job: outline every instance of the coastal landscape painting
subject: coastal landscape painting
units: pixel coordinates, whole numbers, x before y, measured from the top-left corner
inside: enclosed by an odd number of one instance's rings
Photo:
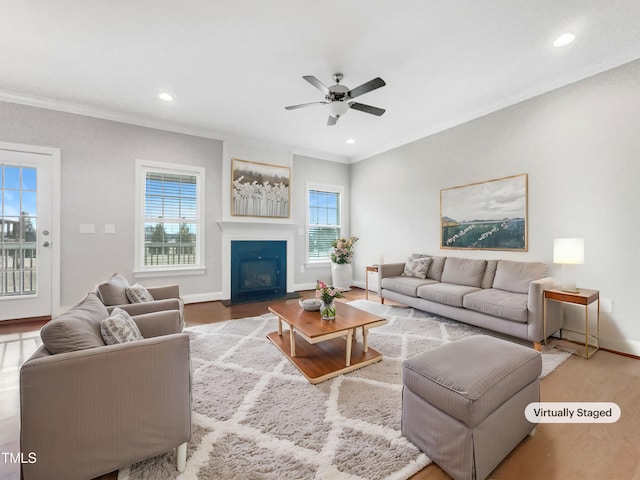
[[[527,251],[527,173],[513,176],[455,187],[440,190],[441,249],[473,249]]]

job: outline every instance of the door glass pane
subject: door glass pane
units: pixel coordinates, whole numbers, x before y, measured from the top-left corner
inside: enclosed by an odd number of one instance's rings
[[[22,174],[21,179],[22,189],[26,191],[36,191],[37,187],[37,168],[32,168],[22,167]]]
[[[4,188],[7,189],[20,190],[20,167],[10,166],[6,165],[4,168]]]
[[[0,235],[0,297],[34,295],[37,291],[37,229],[36,168],[0,164]]]

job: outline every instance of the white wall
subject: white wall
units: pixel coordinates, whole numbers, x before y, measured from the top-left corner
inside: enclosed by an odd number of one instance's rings
[[[640,309],[635,301],[640,291],[640,175],[640,60],[626,65],[354,164],[351,173],[351,227],[353,234],[360,236],[354,263],[356,280],[364,283],[365,265],[378,262],[382,254],[385,262],[402,261],[413,252],[480,258],[499,258],[543,261],[549,265],[551,275],[560,276],[560,268],[552,264],[553,238],[573,236],[585,238],[585,265],[577,268],[578,287],[598,289],[602,297],[612,300],[612,311],[601,313],[601,346],[640,356]],[[522,173],[528,173],[528,252],[473,251],[440,249],[439,199],[440,189],[508,176]],[[577,321],[573,312],[568,317],[569,322]]]

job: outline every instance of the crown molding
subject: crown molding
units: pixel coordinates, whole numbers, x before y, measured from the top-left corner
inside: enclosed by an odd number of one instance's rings
[[[350,163],[349,158],[316,151],[298,148],[287,145],[234,135],[227,132],[199,128],[165,121],[161,121],[143,116],[80,104],[19,93],[6,90],[0,90],[0,101],[84,116],[144,127],[216,140],[224,142],[248,143],[270,149],[282,149],[290,152],[295,155],[306,156],[338,163]]]

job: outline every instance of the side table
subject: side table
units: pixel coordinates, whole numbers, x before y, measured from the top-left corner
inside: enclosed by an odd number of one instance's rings
[[[378,265],[368,265],[367,267],[366,265],[365,284],[365,298],[367,301],[369,297],[369,293],[368,284],[369,284],[368,277],[370,272],[375,272],[376,274],[379,270]]]
[[[584,331],[569,330],[565,328],[561,329],[561,341],[563,338],[563,330],[569,332],[584,335],[585,339],[584,355],[576,351],[575,353],[584,358],[589,359],[599,348],[600,305],[599,294],[599,290],[578,289],[578,292],[572,292],[556,289],[544,290],[543,316],[544,318],[544,336],[546,345],[547,331],[547,301],[549,300],[585,306],[585,327]],[[589,305],[598,300],[597,311],[596,331],[595,335],[589,333],[589,312],[588,314]],[[596,344],[591,344],[589,340],[596,340]]]

